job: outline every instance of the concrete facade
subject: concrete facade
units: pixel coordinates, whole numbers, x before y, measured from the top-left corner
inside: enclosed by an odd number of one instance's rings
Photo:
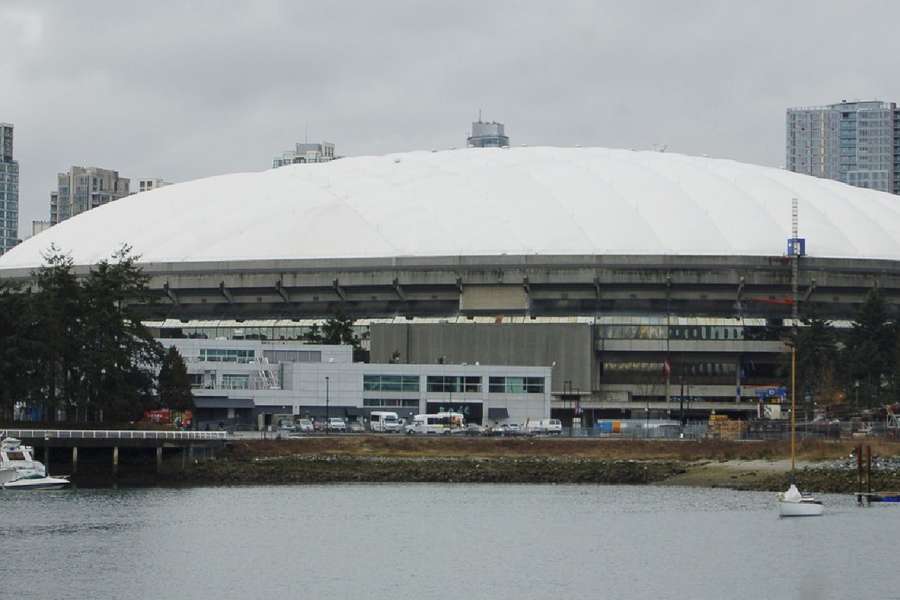
[[[498,122],[484,122],[479,117],[478,121],[472,123],[471,135],[467,139],[467,146],[472,147],[500,147],[509,146],[509,138],[505,133],[505,128],[503,124]]]
[[[322,142],[320,143],[297,143],[294,150],[283,152],[280,156],[276,156],[273,160],[272,168],[277,168],[293,164],[302,164],[328,162],[335,159],[335,144],[328,142]]]
[[[152,190],[172,184],[160,178],[143,178],[138,180],[138,189],[136,190],[138,193]]]
[[[786,168],[792,171],[840,181],[851,185],[893,193],[900,193],[900,116],[895,103],[876,101],[842,102],[831,105],[788,109],[786,120]]]
[[[67,172],[58,174],[57,190],[50,193],[50,221],[54,225],[81,213],[126,196],[130,194],[130,180],[119,176],[117,171],[93,167],[84,167],[74,166]]]
[[[222,422],[248,424],[271,423],[273,415],[365,417],[373,410],[395,411],[404,418],[420,413],[456,410],[465,414],[470,422],[489,423],[491,409],[500,409],[506,416],[492,420],[524,423],[530,419],[547,418],[550,413],[551,368],[547,367],[445,364],[429,365],[353,363],[351,346],[314,345],[291,342],[179,339],[161,339],[163,345],[176,347],[184,358],[191,378],[199,425]]]

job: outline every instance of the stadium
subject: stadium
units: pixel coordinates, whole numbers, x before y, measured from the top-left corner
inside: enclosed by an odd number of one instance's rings
[[[785,348],[778,329],[789,322],[794,304],[793,260],[788,254],[795,198],[805,253],[797,258],[796,299],[830,320],[850,320],[870,288],[878,287],[893,308],[900,293],[900,209],[897,196],[776,169],[705,157],[597,148],[519,147],[390,154],[201,179],[131,196],[78,215],[22,243],[0,258],[0,279],[26,280],[51,245],[69,253],[81,273],[127,243],[138,254],[159,302],[146,306],[146,321],[164,337],[296,340],[313,324],[340,312],[354,318],[373,362],[551,366],[553,416],[607,417],[723,413],[747,416],[759,413],[758,395],[785,384]]]

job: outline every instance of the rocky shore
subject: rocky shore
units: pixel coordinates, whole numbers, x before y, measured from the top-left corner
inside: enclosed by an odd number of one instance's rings
[[[701,442],[655,442],[624,440],[530,439],[430,439],[399,436],[336,436],[283,440],[236,440],[211,460],[198,460],[183,471],[177,455],[158,473],[148,465],[136,470],[122,468],[116,483],[127,485],[264,485],[357,482],[397,482],[674,485],[700,487],[724,487],[743,490],[778,491],[786,489],[790,476],[790,462],[785,456],[786,445],[779,443]],[[852,456],[853,444],[840,442],[802,444],[797,467],[797,483],[807,492],[853,493],[857,491],[856,459]],[[877,491],[900,491],[900,444],[885,441],[874,447],[872,490]],[[96,480],[75,481],[80,485],[103,485],[107,470]]]
[[[349,482],[431,482],[454,483],[584,483],[607,484],[643,484],[658,483],[682,471],[677,462],[549,458],[543,457],[492,458],[424,457],[352,457],[336,455],[297,455],[282,457],[266,457],[243,461],[225,459],[204,462],[185,472],[170,472],[168,478],[177,481],[220,485],[324,483]]]

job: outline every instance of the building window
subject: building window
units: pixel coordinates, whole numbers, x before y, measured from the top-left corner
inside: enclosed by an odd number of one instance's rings
[[[224,389],[249,389],[249,375],[243,374],[222,374],[221,387]]]
[[[419,377],[410,375],[363,375],[363,391],[415,392],[420,392]]]
[[[317,363],[322,362],[322,355],[321,351],[287,350],[263,350],[264,357],[273,363],[280,363],[284,362],[293,363],[308,363],[313,362]]]
[[[210,349],[202,348],[200,351],[200,360],[208,362],[225,362],[248,363],[254,360],[255,353],[253,349]]]
[[[489,377],[489,393],[496,393],[519,394],[526,393],[544,393],[545,385],[543,377]]]
[[[481,390],[481,376],[427,376],[427,391],[439,393],[479,393]]]
[[[419,399],[381,399],[365,398],[363,401],[363,407],[370,407],[374,408],[379,407],[393,407],[414,408],[418,408],[419,404]]]

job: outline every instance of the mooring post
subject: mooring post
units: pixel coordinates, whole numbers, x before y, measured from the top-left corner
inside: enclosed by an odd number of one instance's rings
[[[870,495],[872,491],[871,474],[871,446],[867,444],[866,449],[866,472],[867,491]]]
[[[118,471],[119,454],[119,450],[118,446],[113,446],[113,462],[112,467],[113,475],[116,476]]]
[[[162,460],[163,450],[162,446],[156,447],[156,469],[158,474],[161,470],[162,466]]]
[[[72,473],[73,475],[77,473],[78,454],[78,450],[77,446],[73,446],[72,451]]]

